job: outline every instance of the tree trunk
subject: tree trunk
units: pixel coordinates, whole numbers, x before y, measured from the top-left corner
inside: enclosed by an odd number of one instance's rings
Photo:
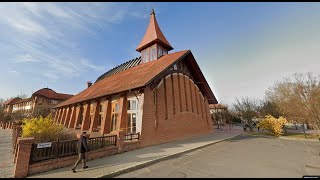
[[[315,125],[314,127],[316,128],[318,133],[318,138],[320,142],[320,133],[319,126]]]
[[[287,130],[284,124],[283,127],[282,127],[285,135],[286,133],[287,135]]]
[[[250,132],[253,132],[253,128],[252,125],[253,127],[252,123],[249,123],[249,126]]]
[[[310,125],[307,121],[307,129],[314,129],[312,125]]]
[[[294,123],[296,130],[298,129],[297,126],[297,125],[298,124]]]
[[[307,136],[305,131],[305,127],[304,124],[306,123],[302,123],[303,127],[303,131],[306,139],[307,139]]]

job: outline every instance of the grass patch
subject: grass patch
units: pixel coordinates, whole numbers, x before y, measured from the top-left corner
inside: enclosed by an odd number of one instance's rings
[[[270,133],[265,131],[265,132],[260,131],[258,132],[247,132],[247,135],[258,136],[274,136]]]
[[[288,132],[283,135],[285,137],[296,138],[305,139],[305,137],[304,133],[296,133]],[[318,134],[307,134],[307,138],[310,139],[319,139],[320,137],[319,138]]]
[[[250,132],[250,131],[245,133],[248,135],[255,136],[270,136],[277,137],[272,134],[272,133],[266,131]],[[305,137],[303,133],[296,133],[288,132],[281,136],[284,137],[294,138],[301,139],[305,139]],[[307,134],[307,139],[319,139],[320,137],[319,138],[318,134]]]

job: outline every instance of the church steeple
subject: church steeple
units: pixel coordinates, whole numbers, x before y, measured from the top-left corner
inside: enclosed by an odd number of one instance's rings
[[[143,62],[146,62],[158,59],[158,58],[164,54],[167,54],[167,52],[173,49],[173,48],[167,40],[161,31],[156,19],[154,9],[152,9],[150,16],[150,21],[144,36],[142,40],[138,46],[136,50],[142,53],[142,56]]]
[[[155,15],[154,9],[152,7],[152,11],[150,15]]]

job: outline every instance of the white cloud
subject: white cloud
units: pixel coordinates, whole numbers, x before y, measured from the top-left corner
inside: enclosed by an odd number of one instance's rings
[[[92,64],[86,59],[81,59],[80,63],[82,63],[80,64],[86,67],[89,67],[95,70],[99,70],[99,71],[107,69],[103,66],[97,66]]]
[[[29,54],[25,54],[25,55],[18,56],[16,59],[17,64],[18,63],[33,62],[41,62],[39,60],[33,57]]]
[[[52,72],[44,72],[43,74],[44,76],[49,78],[52,79],[56,80],[59,79],[59,76],[56,74]]]
[[[11,68],[8,68],[8,72],[11,73],[15,74],[19,74],[19,72]]]
[[[86,70],[92,70],[104,71],[106,67],[96,65],[89,59],[84,57],[77,45],[77,40],[69,37],[78,34],[94,35],[97,28],[109,28],[110,25],[120,23],[124,18],[129,16],[136,18],[141,16],[140,10],[135,8],[128,10],[133,3],[119,3],[99,2],[95,3],[85,2],[76,3],[62,2],[46,2],[42,3],[28,2],[8,2],[0,4],[0,10],[1,14],[0,19],[0,34],[3,34],[3,40],[0,44],[3,49],[13,49],[8,55],[13,62],[21,64],[26,63],[31,63],[36,73],[47,78],[55,79],[78,76]],[[45,74],[36,68],[46,69]],[[8,72],[14,73],[15,69]]]

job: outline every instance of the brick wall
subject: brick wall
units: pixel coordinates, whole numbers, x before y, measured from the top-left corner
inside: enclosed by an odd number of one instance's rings
[[[5,122],[7,123],[0,122],[0,128],[3,129],[13,129],[14,125],[14,122]]]
[[[148,146],[172,141],[193,136],[211,133],[213,131],[213,127],[208,118],[209,111],[208,104],[197,87],[192,80],[191,82],[188,77],[181,74],[178,75],[173,75],[172,79],[170,75],[162,80],[166,82],[160,82],[160,85],[156,89],[156,93],[153,93],[149,87],[145,87],[144,94],[145,98],[144,102],[143,113],[141,138],[140,143],[140,147]],[[182,110],[176,105],[180,103],[180,96],[181,98],[181,102]],[[175,100],[174,105],[176,107],[174,112],[173,110],[173,99]],[[156,105],[154,103],[154,94],[156,94]],[[180,87],[178,83],[180,80]],[[178,78],[173,76],[179,76]],[[171,92],[173,87],[173,93]],[[200,112],[198,113],[197,108]],[[179,97],[179,92],[181,93]]]
[[[30,164],[30,157],[32,145],[34,142],[34,138],[24,138],[18,137],[18,145],[14,161],[16,163],[14,171],[14,178],[23,178],[33,174],[44,172],[55,169],[74,165],[78,157],[78,155],[69,156],[46,160],[32,164]],[[138,149],[140,144],[138,140],[128,141],[124,141],[125,131],[114,131],[117,136],[117,144],[116,146],[100,148],[100,149],[89,151],[87,154],[87,160],[91,160],[115,154],[133,150]]]
[[[121,152],[125,152],[133,150],[138,149],[140,144],[140,141],[136,140],[132,141],[125,141],[123,142]]]
[[[29,168],[29,164],[31,149],[34,140],[33,136],[32,138],[18,138],[18,143],[17,156],[15,157],[15,161],[14,178],[22,178],[27,176]]]
[[[64,167],[69,166],[71,167],[76,161],[78,157],[78,155],[73,155],[75,156],[71,156],[54,159],[48,160],[30,165],[29,168],[28,175],[36,174],[42,172],[48,171],[50,170]],[[88,160],[98,159],[99,158],[111,155],[117,154],[118,152],[118,148],[116,147],[105,147],[97,150],[93,150],[89,152],[88,152],[87,156]],[[82,164],[78,165],[81,166],[81,165]]]

